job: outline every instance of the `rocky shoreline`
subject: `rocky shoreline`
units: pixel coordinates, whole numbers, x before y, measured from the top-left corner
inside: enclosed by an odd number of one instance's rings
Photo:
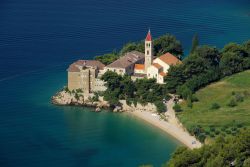
[[[95,95],[93,94],[86,94],[79,92],[72,92],[64,90],[63,90],[55,94],[51,99],[51,103],[57,105],[66,106],[70,105],[75,106],[90,107],[95,108],[96,113],[97,112],[101,111],[101,109],[109,109],[110,111],[117,112],[121,112],[132,111],[130,112],[136,111],[140,111],[157,112],[156,106],[153,104],[147,103],[149,104],[143,105],[139,104],[139,103],[136,105],[132,104],[128,105],[125,100],[120,100],[120,105],[113,107],[110,106],[109,102],[104,100],[105,99],[101,96],[95,97]]]
[[[90,107],[95,108],[95,111],[99,111],[102,109],[111,109],[109,104],[107,101],[103,100],[103,97],[99,97],[98,100],[99,101],[94,101],[93,98],[94,95],[92,94],[86,95],[82,93],[74,93],[63,90],[59,92],[51,98],[51,103],[57,105],[66,106],[70,105],[75,106]]]

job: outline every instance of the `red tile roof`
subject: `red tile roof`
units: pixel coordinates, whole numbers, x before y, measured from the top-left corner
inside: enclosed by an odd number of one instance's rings
[[[153,66],[157,68],[157,69],[161,69],[163,67],[161,65],[157,63],[153,63]]]
[[[178,58],[173,55],[169,53],[165,53],[167,54],[164,54],[158,58],[167,64],[170,65],[175,65],[181,63],[181,62]]]
[[[138,70],[144,70],[144,64],[135,64],[135,69]]]
[[[164,77],[164,76],[168,75],[166,73],[162,72],[159,73],[159,74]]]
[[[149,30],[145,40],[148,41],[152,41],[152,38],[150,30]]]

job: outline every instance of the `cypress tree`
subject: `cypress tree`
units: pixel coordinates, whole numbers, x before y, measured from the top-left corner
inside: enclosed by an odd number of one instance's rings
[[[199,43],[198,34],[195,34],[192,40],[192,45],[190,53],[194,53],[195,49],[199,46]]]

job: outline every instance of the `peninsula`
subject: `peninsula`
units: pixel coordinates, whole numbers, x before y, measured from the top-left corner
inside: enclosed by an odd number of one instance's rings
[[[161,37],[155,41],[156,47],[154,46],[154,42],[150,30],[149,30],[146,36],[143,49],[134,48],[128,45],[124,47],[130,48],[126,51],[122,51],[123,55],[117,56],[113,61],[108,63],[103,61],[103,57],[98,56],[95,60],[79,60],[70,65],[68,69],[68,85],[63,90],[52,97],[52,103],[60,105],[75,105],[96,107],[96,111],[100,111],[101,108],[111,108],[114,112],[121,111],[125,111],[144,120],[149,123],[161,129],[176,138],[188,147],[191,148],[196,148],[201,147],[201,143],[193,136],[188,133],[178,120],[173,109],[174,104],[177,102],[175,97],[169,95],[165,88],[164,76],[166,77],[171,66],[174,66],[182,63],[181,58],[182,50],[179,42],[172,36],[168,35]],[[164,49],[164,42],[175,44],[174,48]],[[144,54],[140,51],[144,49]]]

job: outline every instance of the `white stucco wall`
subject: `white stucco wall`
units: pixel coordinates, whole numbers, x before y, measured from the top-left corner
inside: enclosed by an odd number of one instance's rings
[[[140,69],[134,69],[134,73],[140,74],[144,74],[144,69],[138,70]]]
[[[156,78],[157,79],[159,74],[157,73],[159,73],[159,69],[152,65],[148,68],[147,73],[147,78]]]
[[[126,70],[122,68],[117,68],[105,67],[103,73],[107,72],[108,71],[116,72],[116,73],[120,75],[124,75],[126,72]]]
[[[160,64],[163,68],[163,72],[166,73],[167,73],[169,68],[170,68],[170,66],[158,58],[157,58],[152,62]]]

